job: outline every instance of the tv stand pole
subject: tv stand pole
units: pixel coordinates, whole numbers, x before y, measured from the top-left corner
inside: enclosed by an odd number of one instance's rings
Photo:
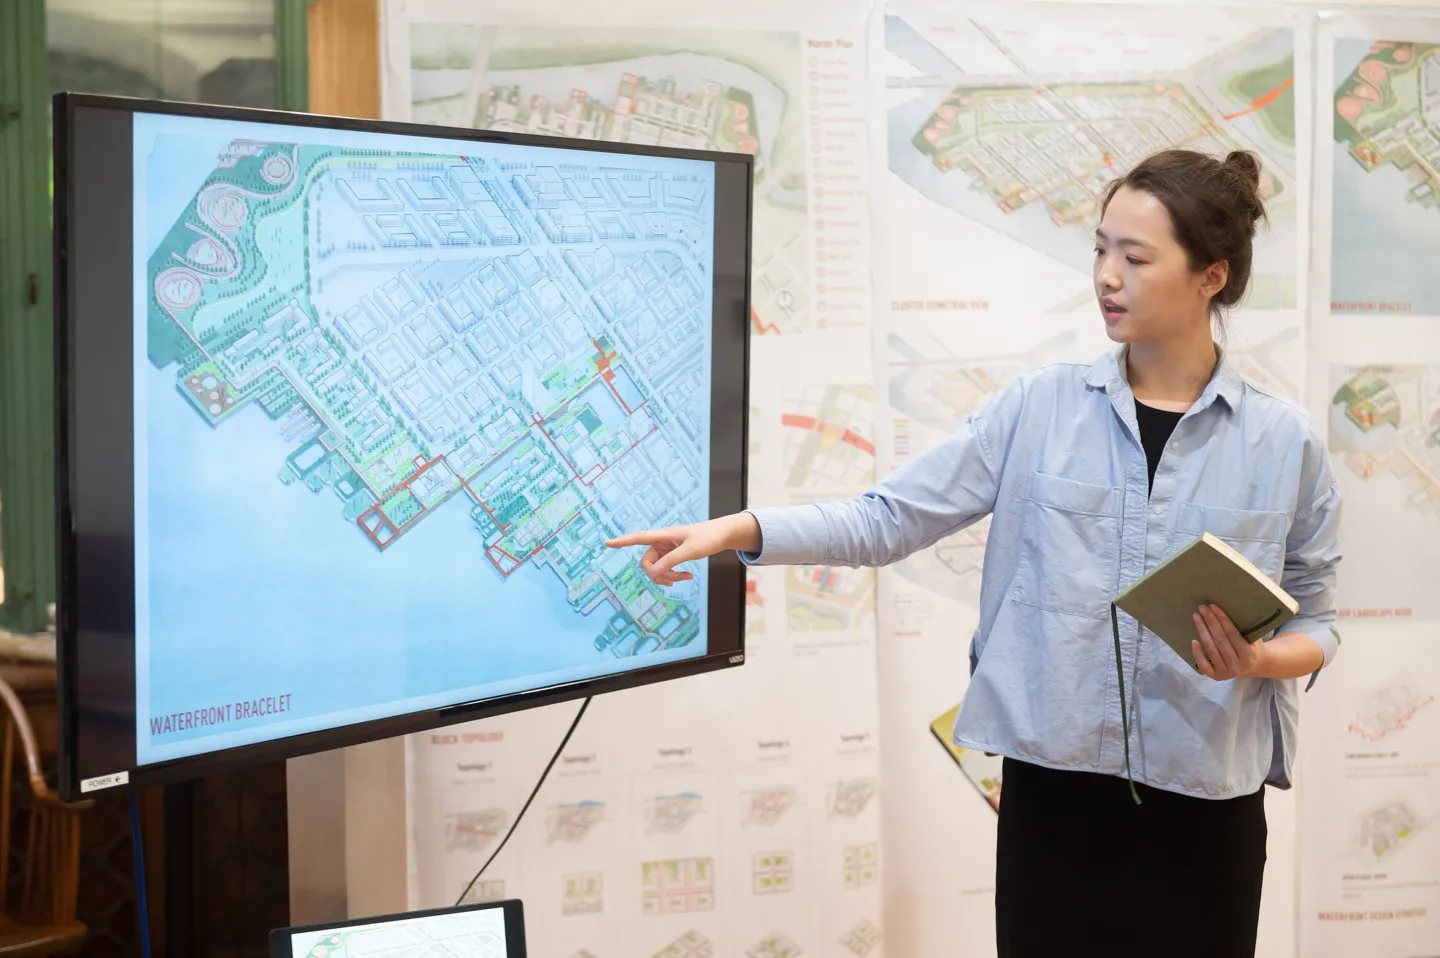
[[[164,925],[164,955],[168,958],[193,955],[192,938],[194,911],[194,803],[193,782],[188,780],[164,785]]]

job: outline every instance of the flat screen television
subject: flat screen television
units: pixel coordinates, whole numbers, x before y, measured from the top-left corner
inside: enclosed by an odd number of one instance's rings
[[[623,531],[690,522],[744,507],[752,160],[750,155],[60,93],[54,103],[55,154],[58,603],[61,792],[67,799],[114,786],[163,782],[743,663],[744,572],[736,556],[715,556],[682,586],[662,590],[640,572],[637,553],[606,550],[604,540]]]

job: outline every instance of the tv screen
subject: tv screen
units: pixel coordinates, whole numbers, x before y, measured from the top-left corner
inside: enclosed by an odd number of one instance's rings
[[[55,107],[62,782],[69,797],[125,782],[166,781],[212,768],[288,756],[740,663],[744,574],[735,556],[714,557],[686,584],[663,590],[643,576],[634,553],[607,550],[603,541],[624,531],[691,522],[743,508],[746,415],[751,157],[731,154],[63,94]]]
[[[423,956],[427,958],[526,958],[527,951],[522,903],[516,899],[497,902],[342,921],[334,923],[276,929],[270,933],[270,957],[277,958],[358,958],[362,956]]]

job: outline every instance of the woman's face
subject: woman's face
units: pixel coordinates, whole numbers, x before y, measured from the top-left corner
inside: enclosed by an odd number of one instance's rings
[[[1197,323],[1204,323],[1208,333],[1210,298],[1223,287],[1228,268],[1221,262],[1198,272],[1191,270],[1186,252],[1175,238],[1170,217],[1163,203],[1149,193],[1122,186],[1111,199],[1095,236],[1094,286],[1109,337],[1119,343],[1172,340],[1193,335]]]

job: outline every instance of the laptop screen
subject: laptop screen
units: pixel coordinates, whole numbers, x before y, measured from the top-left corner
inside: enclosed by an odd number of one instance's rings
[[[271,935],[272,958],[525,958],[523,918],[518,900],[473,906],[403,914],[333,924],[281,929]]]

